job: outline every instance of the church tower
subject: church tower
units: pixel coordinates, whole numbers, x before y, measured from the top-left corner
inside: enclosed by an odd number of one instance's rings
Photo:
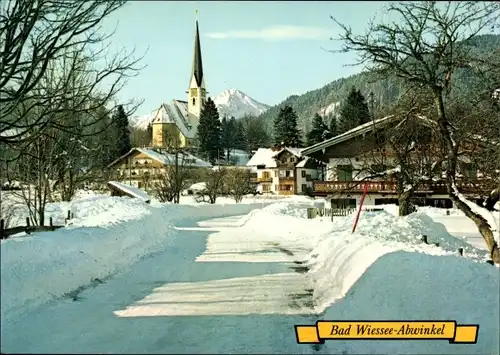
[[[192,71],[190,83],[188,93],[188,112],[194,115],[199,118],[206,99],[206,89],[204,79],[203,71],[201,50],[199,34],[198,20],[196,20],[195,33],[194,53]]]

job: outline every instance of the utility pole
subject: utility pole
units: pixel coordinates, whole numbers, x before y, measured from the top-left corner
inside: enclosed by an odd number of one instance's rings
[[[178,145],[176,145],[175,150],[175,187],[176,191],[175,200],[176,203],[180,203],[179,175],[179,164],[178,159],[179,149]]]

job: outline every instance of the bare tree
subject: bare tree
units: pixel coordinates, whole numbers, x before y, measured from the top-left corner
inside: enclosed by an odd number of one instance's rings
[[[196,175],[196,170],[190,157],[187,153],[176,150],[174,152],[168,154],[168,161],[163,172],[152,177],[151,185],[155,195],[162,202],[170,202],[179,203],[181,192],[189,187]]]
[[[205,189],[199,192],[196,198],[197,202],[208,202],[212,204],[215,204],[217,197],[224,193],[225,187],[225,179],[228,174],[228,169],[223,167],[220,167],[208,170],[207,171],[204,179],[205,181]],[[208,201],[204,200],[207,196]]]
[[[251,193],[255,193],[255,185],[251,181],[252,174],[249,169],[243,168],[233,168],[228,170],[226,177],[226,188],[229,194],[237,203],[241,202],[244,196]]]
[[[357,51],[360,55],[359,64],[368,64],[368,69],[378,74],[387,75],[395,75],[403,80],[407,85],[426,89],[432,97],[435,112],[434,119],[437,124],[445,155],[445,172],[447,188],[450,198],[476,225],[483,237],[495,263],[500,263],[500,252],[487,219],[462,196],[456,184],[459,143],[457,129],[446,108],[452,98],[451,93],[456,88],[453,84],[458,70],[467,70],[469,75],[481,77],[483,84],[491,84],[487,91],[489,96],[499,83],[492,83],[491,74],[500,71],[500,49],[478,55],[473,50],[474,45],[472,41],[476,35],[499,24],[500,10],[500,3],[467,1],[459,2],[414,1],[394,3],[388,6],[386,13],[399,16],[400,22],[390,24],[383,23],[371,24],[368,31],[361,35],[353,34],[352,29],[332,18],[341,28],[342,32],[340,38],[344,44],[342,51]]]
[[[87,121],[78,127],[66,122],[55,122],[51,119],[64,112],[87,112],[111,102],[125,83],[127,78],[137,74],[140,69],[137,65],[139,60],[132,57],[133,53],[119,53],[115,55],[106,52],[112,34],[103,34],[100,26],[104,19],[124,5],[126,1],[109,1],[99,0],[83,1],[35,0],[17,1],[9,0],[2,3],[0,18],[0,141],[10,146],[35,142],[44,129],[50,126],[58,130],[78,132],[80,128],[95,125],[95,120]],[[60,76],[52,97],[48,97],[38,90],[39,84],[48,71],[56,65],[64,66],[69,71],[80,71],[82,61],[93,65],[84,71],[88,80],[80,80],[78,88],[73,88],[74,93],[69,106],[65,89],[70,76]],[[95,96],[96,91],[104,87],[108,89]],[[138,107],[131,103],[131,111]]]

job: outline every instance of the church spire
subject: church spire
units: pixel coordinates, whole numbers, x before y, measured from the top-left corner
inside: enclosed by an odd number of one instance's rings
[[[192,72],[192,77],[194,76],[195,79],[198,86],[199,87],[203,86],[202,85],[203,77],[203,72],[202,59],[200,42],[198,21],[196,18],[195,37],[194,52]],[[197,10],[196,13],[197,15]]]

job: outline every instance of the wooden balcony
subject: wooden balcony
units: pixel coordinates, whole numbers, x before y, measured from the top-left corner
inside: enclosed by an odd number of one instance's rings
[[[282,182],[289,183],[293,183],[295,180],[296,179],[292,176],[287,176],[289,177],[282,176],[284,177],[279,177],[279,181]]]
[[[390,181],[313,181],[313,193],[319,196],[323,195],[324,196],[331,194],[348,193],[352,193],[354,194],[363,192],[365,183],[368,184],[367,193],[396,194],[397,190],[396,182]],[[445,183],[441,181],[420,184],[420,185],[415,192],[417,194],[448,194]],[[461,193],[468,194],[474,194],[482,192],[480,181],[462,181],[456,183]]]
[[[274,180],[273,179],[272,177],[261,177],[256,180],[260,183],[270,183]]]

